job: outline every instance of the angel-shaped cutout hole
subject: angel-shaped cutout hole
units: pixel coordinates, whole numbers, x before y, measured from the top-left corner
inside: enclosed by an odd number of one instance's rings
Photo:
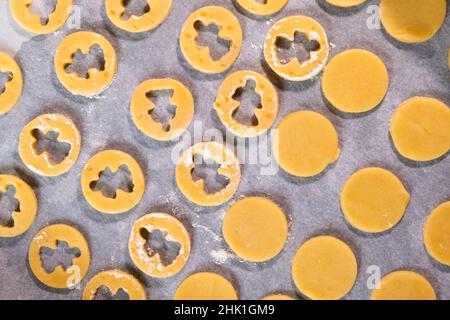
[[[47,247],[42,247],[40,250],[40,254],[42,265],[44,269],[47,273],[52,273],[58,266],[62,266],[63,270],[67,270],[71,266],[73,265],[73,259],[80,257],[81,253],[80,249],[75,247],[70,247],[66,241],[61,240],[57,240],[56,244],[57,244],[56,248],[52,249]]]
[[[214,23],[208,25],[204,25],[202,21],[197,21],[194,23],[194,27],[198,34],[197,39],[197,43],[199,47],[208,47],[209,49],[212,60],[216,61],[220,60],[223,56],[229,52],[231,45],[232,41],[224,39],[219,36],[220,27]]]
[[[310,57],[310,53],[316,51],[320,49],[320,43],[315,40],[310,40],[307,35],[301,32],[295,32],[293,41],[287,39],[283,37],[278,37],[276,41],[277,51],[279,59],[282,64],[287,64],[292,60],[296,59],[300,62],[307,61]]]
[[[13,74],[10,72],[2,72],[0,69],[0,95],[5,92],[6,88],[6,84],[12,80],[13,78]]]
[[[99,71],[105,71],[105,62],[103,50],[101,48],[98,44],[94,44],[89,50],[88,54],[84,54],[79,48],[72,56],[72,62],[64,66],[65,72],[69,74],[73,73],[77,74],[79,78],[89,79],[89,70],[93,68]]]
[[[102,284],[97,290],[94,297],[94,300],[130,300],[130,296],[129,295],[124,289],[120,288],[118,290],[116,294],[113,294],[110,289],[106,286]]]
[[[151,11],[151,9],[149,5],[147,0],[122,0],[122,4],[125,9],[125,10],[121,16],[121,17],[124,21],[129,20],[132,16],[139,17]]]
[[[42,155],[45,151],[47,153],[50,164],[55,165],[60,164],[69,155],[71,148],[71,144],[66,142],[62,142],[58,140],[60,133],[55,131],[51,131],[44,133],[38,129],[34,129],[31,133],[35,140],[34,147],[38,155]]]
[[[249,126],[256,126],[260,123],[255,113],[256,109],[262,109],[261,97],[255,90],[256,86],[256,82],[253,80],[248,80],[243,88],[242,86],[236,90],[232,98],[240,103],[239,107],[233,112],[233,118],[240,123]]]
[[[127,166],[125,165],[121,165],[116,172],[112,172],[109,167],[99,173],[99,179],[90,183],[90,188],[95,191],[100,191],[106,197],[110,198],[115,199],[117,195],[117,190],[121,190],[125,192],[130,193],[133,191],[134,187],[131,174]]]
[[[203,180],[205,192],[209,194],[214,194],[222,190],[227,187],[230,182],[229,178],[225,176],[218,173],[220,166],[217,162],[211,159],[204,159],[202,155],[197,154],[193,156],[193,160],[195,165],[191,172],[192,177],[194,181]]]
[[[15,197],[16,189],[13,185],[8,185],[5,192],[0,191],[0,225],[6,227],[10,228],[14,227],[14,220],[12,216],[12,212],[20,212],[20,204],[19,200]]]
[[[47,25],[49,21],[49,17],[56,9],[57,1],[59,0],[34,0],[28,5],[28,9],[35,15],[39,16],[40,18],[40,22],[43,26]]]
[[[140,234],[146,241],[144,248],[149,256],[151,257],[157,254],[159,255],[161,262],[165,267],[173,263],[180,253],[181,248],[181,244],[178,242],[169,240],[167,232],[158,229],[150,232],[145,228],[140,229]]]
[[[171,104],[170,101],[174,93],[173,90],[167,89],[169,90],[161,90],[151,91],[146,93],[146,97],[155,105],[155,108],[149,110],[148,113],[152,118],[155,121],[159,123],[163,126],[163,130],[166,132],[170,131],[170,126],[169,122],[175,117],[176,111],[176,106]]]

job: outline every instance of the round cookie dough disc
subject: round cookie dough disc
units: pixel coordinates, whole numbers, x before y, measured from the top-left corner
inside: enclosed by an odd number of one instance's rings
[[[240,200],[232,205],[225,215],[222,229],[224,238],[227,243],[238,256],[245,260],[253,262],[261,262],[269,260],[276,256],[283,248],[286,242],[288,233],[288,224],[285,216],[282,210],[274,203],[267,199],[259,197],[249,197]]]
[[[445,265],[450,266],[450,201],[441,204],[436,208],[432,212],[427,219],[424,229],[424,242],[427,252],[437,261]]]
[[[339,299],[346,295],[352,288],[356,280],[357,274],[357,262],[354,254],[347,244],[336,238],[329,236],[318,236],[307,241],[300,246],[292,261],[292,276],[295,284],[299,291],[311,299],[318,300],[330,300]]]
[[[220,275],[208,272],[201,272],[192,275],[185,279],[178,287],[174,295],[174,300],[237,300],[238,298],[235,290],[232,284],[227,279]]]
[[[415,161],[430,161],[439,158],[447,153],[450,149],[450,108],[445,104],[437,99],[426,97],[414,97],[402,103],[397,109],[392,118],[390,128],[390,133],[394,144],[398,152],[405,158]]]
[[[350,7],[359,5],[365,2],[367,0],[326,0],[327,3],[340,7]]]
[[[296,300],[296,299],[288,295],[282,294],[270,294],[272,295],[268,295],[262,298],[261,300]]]
[[[426,278],[419,274],[409,271],[397,271],[390,273],[382,278],[379,284],[379,289],[375,289],[372,291],[371,300],[436,300],[436,295],[433,288]]]
[[[389,77],[387,69],[382,60],[377,56],[369,51],[358,49],[352,49],[343,52],[335,56],[326,67],[322,79],[322,89],[324,94],[327,99],[334,107],[343,112],[355,113],[366,112],[376,107],[383,99],[387,92],[389,84]]]
[[[399,41],[407,43],[414,43],[427,41],[433,37],[440,28],[444,22],[446,14],[446,0],[381,0],[380,7],[380,15],[381,21],[387,33],[394,38]]]
[[[410,199],[409,193],[407,192],[402,183],[396,176],[389,171],[381,168],[372,167],[360,170],[356,172],[348,179],[343,188],[341,195],[341,208],[348,222],[355,228],[364,232],[374,233],[386,231],[394,226],[400,221],[403,216]]]

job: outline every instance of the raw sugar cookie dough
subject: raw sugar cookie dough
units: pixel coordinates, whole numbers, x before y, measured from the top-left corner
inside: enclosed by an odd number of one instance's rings
[[[399,154],[410,160],[417,161],[429,161],[437,159],[445,155],[450,149],[450,108],[445,104],[437,99],[426,97],[414,97],[402,103],[395,112],[392,118],[390,126],[390,133],[395,147]]]
[[[255,137],[265,132],[270,129],[274,122],[278,113],[279,105],[279,101],[277,91],[270,81],[262,75],[252,71],[245,70],[235,72],[226,78],[222,83],[218,91],[214,107],[221,122],[229,131],[238,136],[243,137]],[[261,104],[254,107],[254,118],[255,122],[251,125],[244,124],[235,119],[235,114],[240,106],[240,101],[236,100],[235,96],[239,90],[246,87],[249,81],[255,82],[255,92],[261,97]]]
[[[238,298],[236,291],[231,282],[224,277],[218,274],[209,272],[199,272],[201,273],[196,273],[186,278],[178,287],[174,295],[174,300],[237,300]]]
[[[299,111],[290,114],[281,120],[273,137],[272,145],[274,157],[282,169],[293,176],[300,177],[311,177],[319,174],[325,170],[329,165],[338,159],[340,153],[338,135],[333,125],[327,118],[320,114],[312,111]]]
[[[380,15],[381,21],[387,33],[395,39],[402,42],[409,43],[415,43],[427,41],[435,35],[444,22],[446,14],[446,0],[381,0],[380,5]]]
[[[384,276],[377,285],[380,287],[372,290],[371,300],[436,300],[437,298],[434,289],[425,277],[417,273],[409,271],[394,271]]]
[[[264,42],[264,49],[263,49],[265,60],[269,66],[277,75],[286,80],[291,81],[304,81],[312,78],[321,72],[325,65],[329,54],[329,48],[328,39],[324,29],[319,23],[310,17],[302,16],[291,16],[280,20],[274,24],[268,32]],[[310,51],[308,59],[304,61],[300,61],[296,58],[292,59],[286,63],[282,62],[279,56],[278,43],[281,38],[288,41],[293,42],[297,33],[304,34],[310,42],[314,41],[317,45],[315,50]]]
[[[34,119],[23,128],[19,138],[18,150],[21,159],[28,168],[37,174],[51,177],[60,175],[72,168],[79,156],[81,143],[81,138],[78,130],[72,120],[61,114],[43,114]],[[50,154],[46,148],[42,149],[37,147],[39,142],[38,137],[46,135],[47,139],[51,135],[56,135],[60,148],[64,148],[65,153],[61,155],[63,156]]]
[[[272,15],[278,12],[283,9],[283,7],[287,4],[289,0],[267,0],[262,2],[258,0],[235,0],[238,5],[250,13],[256,15],[267,16]]]
[[[285,215],[278,205],[267,199],[260,197],[248,197],[239,200],[231,206],[225,214],[222,229],[223,235],[226,242],[235,253],[241,258],[247,261],[256,262],[263,262],[271,259],[280,253],[286,243],[288,234],[288,223]]]
[[[160,141],[170,141],[182,135],[191,122],[194,114],[194,99],[188,88],[180,82],[176,80],[167,78],[168,79],[152,79],[142,82],[134,91],[130,104],[130,110],[133,121],[139,130],[151,138]],[[169,102],[176,108],[173,118],[164,124],[154,119],[150,114],[155,110],[156,106],[149,97],[153,92],[169,90],[173,92]]]
[[[19,66],[15,60],[6,53],[0,51],[0,72],[7,73],[9,74],[9,79],[4,85],[3,92],[0,91],[0,115],[4,114],[11,110],[17,103],[22,93],[23,85],[23,79],[22,72]]]
[[[191,249],[191,243],[189,234],[182,223],[173,216],[163,213],[152,213],[143,216],[134,223],[130,236],[128,245],[130,257],[135,265],[143,272],[151,277],[160,278],[165,278],[173,276],[182,270],[188,261]],[[158,251],[148,245],[149,240],[155,232],[160,232],[164,238],[165,244],[164,251]],[[175,246],[179,249],[172,261],[168,260],[166,255],[169,249],[168,244]]]
[[[346,182],[341,193],[341,207],[347,221],[355,228],[363,232],[374,233],[382,232],[390,229],[396,225],[402,218],[409,202],[410,196],[400,180],[394,174],[387,170],[375,167],[368,167],[355,172]]]
[[[354,254],[348,245],[336,238],[329,236],[319,236],[308,240],[300,246],[292,261],[292,275],[295,285],[302,294],[311,299],[316,300],[332,300],[339,299],[346,295],[352,288],[356,280],[357,274],[357,262]]]
[[[288,295],[282,294],[270,294],[272,295],[268,295],[262,298],[261,300],[296,300],[296,299]]]
[[[348,7],[357,6],[365,2],[367,0],[326,0],[326,2],[335,6],[342,7]]]
[[[12,17],[20,27],[29,32],[36,34],[49,34],[56,31],[62,27],[66,22],[71,13],[73,1],[71,0],[56,0],[54,11],[50,13],[46,19],[41,18],[39,15],[32,12],[31,5],[34,0],[9,0],[9,6]]]
[[[447,266],[450,266],[450,200],[441,204],[433,210],[427,219],[424,228],[423,236],[425,247],[429,255],[439,262]]]
[[[103,36],[97,33],[85,31],[80,31],[68,35],[61,41],[56,50],[54,58],[54,66],[57,77],[63,86],[71,93],[75,95],[88,96],[94,96],[101,93],[109,87],[115,76],[117,71],[118,61],[116,53],[110,42]],[[85,55],[89,54],[91,50],[95,46],[99,47],[103,54],[104,65],[99,70],[96,68],[91,68],[87,71],[87,75],[81,75],[76,72],[69,72],[68,68],[73,62],[75,54],[79,51]]]
[[[67,289],[74,288],[84,278],[88,271],[90,263],[90,251],[87,242],[82,234],[76,229],[70,226],[62,224],[56,224],[45,227],[36,234],[32,240],[29,249],[28,258],[31,270],[38,280],[50,287],[60,289]],[[69,248],[78,249],[79,255],[74,257],[70,267],[65,269],[60,264],[50,273],[45,270],[42,260],[41,251],[44,247],[55,251],[61,241],[66,242]],[[77,268],[77,277],[74,277],[74,272],[73,267]]]
[[[242,30],[238,19],[228,10],[219,6],[207,6],[197,10],[190,15],[184,24],[181,31],[179,39],[181,51],[185,58],[192,67],[198,71],[209,74],[214,74],[223,72],[230,68],[239,56],[242,45],[243,37]],[[204,26],[208,26],[215,23],[219,28],[218,35],[219,38],[230,42],[230,46],[228,52],[218,60],[214,60],[211,55],[209,47],[200,46],[198,43],[198,31],[196,28],[200,23]]]
[[[34,221],[37,214],[38,206],[35,194],[32,188],[23,180],[13,175],[0,175],[0,195],[10,192],[10,188],[14,188],[14,198],[18,201],[17,206],[12,212],[11,215],[13,223],[5,225],[0,223],[0,238],[9,238],[16,237],[26,232],[30,228]]]
[[[356,113],[366,112],[374,108],[380,104],[387,92],[389,84],[389,77],[387,69],[382,60],[377,56],[369,51],[358,49],[351,49],[338,54],[332,59],[325,68],[322,79],[322,90],[326,98],[334,107],[343,112]]]
[[[95,209],[103,213],[112,214],[119,214],[130,210],[138,204],[144,194],[145,188],[145,178],[141,168],[134,158],[127,153],[117,150],[106,150],[100,152],[95,155],[88,161],[83,170],[81,176],[81,185],[83,194],[88,203]],[[129,171],[131,178],[131,185],[126,188],[117,188],[113,197],[104,194],[103,191],[96,188],[101,175],[107,168],[112,174],[116,174],[118,170],[125,168]]]
[[[141,15],[132,15],[128,17],[125,16],[126,12],[126,8],[125,1],[121,0],[105,0],[105,11],[110,21],[117,27],[125,31],[133,33],[145,32],[153,29],[160,25],[169,15],[172,5],[172,0],[147,0],[147,10]]]
[[[147,295],[145,290],[141,283],[133,276],[123,271],[115,269],[116,270],[109,270],[101,272],[94,276],[88,283],[85,288],[82,296],[82,300],[95,300],[99,289],[102,287],[107,287],[112,295],[116,295],[120,289],[124,291],[128,296],[130,300],[147,300]]]

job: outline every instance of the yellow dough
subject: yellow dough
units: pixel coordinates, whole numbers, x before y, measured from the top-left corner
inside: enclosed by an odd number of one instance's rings
[[[440,28],[444,22],[446,14],[446,0],[381,0],[380,5],[380,15],[381,21],[387,33],[397,40],[406,43],[414,43],[427,41],[433,37]]]
[[[326,169],[329,164],[337,160],[340,153],[338,135],[333,125],[327,118],[320,114],[312,111],[299,111],[290,114],[281,120],[273,137],[272,147],[274,156],[281,168],[293,176],[302,177],[309,177],[317,175]]]
[[[326,0],[326,2],[339,7],[350,7],[359,5],[365,2],[367,0]]]
[[[324,67],[328,58],[329,52],[329,46],[327,36],[325,31],[319,23],[310,17],[302,16],[291,16],[280,20],[273,25],[266,36],[264,43],[264,54],[265,60],[270,67],[277,75],[286,80],[293,81],[304,81],[310,79],[320,73]],[[278,55],[278,51],[277,42],[280,37],[293,42],[297,32],[302,33],[311,41],[316,41],[319,45],[318,49],[309,53],[309,58],[301,63],[296,57],[285,64],[282,63]]]
[[[228,150],[225,145],[214,142],[202,142],[191,147],[184,152],[181,157],[176,168],[176,181],[179,189],[188,200],[196,204],[203,206],[217,206],[222,204],[229,200],[235,193],[239,185],[241,174],[238,160],[232,151]],[[223,189],[211,194],[205,190],[205,183],[204,179],[194,180],[192,176],[192,171],[196,165],[194,157],[198,155],[202,155],[204,161],[212,160],[220,165],[217,172],[218,174],[226,177],[230,181]]]
[[[390,273],[382,278],[379,284],[380,289],[375,289],[372,291],[371,300],[436,300],[437,297],[433,288],[426,278],[417,273],[409,271],[396,271]]]
[[[88,283],[85,288],[83,293],[82,300],[95,300],[97,292],[102,286],[106,286],[113,295],[116,295],[120,289],[124,290],[128,295],[130,300],[147,300],[147,295],[145,290],[141,283],[133,276],[123,271],[114,269],[101,272],[94,276]]]
[[[348,179],[343,188],[341,195],[341,207],[347,221],[355,228],[364,232],[373,233],[383,232],[392,228],[402,219],[410,199],[410,196],[400,180],[393,174],[389,171],[381,168],[373,167],[362,169],[356,172]]]
[[[354,254],[347,244],[336,238],[329,236],[318,236],[307,241],[300,246],[292,261],[292,276],[295,284],[299,291],[307,297],[316,300],[332,300],[339,299],[346,295],[352,288],[356,280],[357,274],[357,262]]]
[[[186,278],[178,287],[174,295],[174,300],[237,300],[238,298],[237,294],[232,284],[227,279],[220,275],[208,272],[199,272],[201,273],[196,273]]]
[[[270,294],[272,295],[268,295],[262,298],[261,300],[296,300],[296,299],[288,295],[282,294]]]
[[[105,8],[107,16],[114,25],[123,30],[128,32],[135,33],[148,31],[153,29],[160,25],[169,15],[172,5],[172,0],[146,0],[150,9],[149,11],[140,16],[133,15],[127,19],[124,19],[123,15],[124,15],[126,8],[123,0],[105,0]]]
[[[227,77],[223,82],[219,88],[214,106],[219,118],[226,128],[235,135],[242,137],[255,137],[267,131],[273,124],[277,116],[279,105],[278,93],[270,81],[260,74],[252,71],[245,70],[236,72]],[[240,106],[240,102],[232,98],[239,88],[244,88],[249,80],[256,82],[255,91],[261,98],[261,106],[255,106],[254,112],[257,119],[258,123],[254,125],[245,125],[234,119],[234,114]]]
[[[143,216],[134,223],[130,236],[128,245],[130,257],[136,266],[143,272],[152,277],[159,278],[165,278],[173,276],[182,270],[186,264],[189,258],[191,247],[191,243],[189,234],[182,223],[173,216],[163,213],[151,213]],[[150,233],[158,230],[162,232],[166,241],[176,242],[180,245],[180,249],[175,259],[167,265],[164,264],[159,252],[155,252],[145,245],[147,240],[140,234],[144,228]]]
[[[81,31],[70,34],[63,39],[57,48],[55,53],[54,62],[55,71],[58,78],[62,85],[72,94],[84,96],[93,96],[99,94],[109,87],[115,76],[117,71],[118,60],[114,49],[110,42],[103,36],[93,32]],[[89,68],[87,78],[81,77],[75,72],[67,73],[66,69],[73,61],[74,54],[79,50],[85,55],[89,53],[91,48],[97,44],[103,52],[104,66],[103,71],[95,68]]]
[[[207,6],[197,10],[191,14],[183,25],[179,39],[182,53],[191,66],[198,71],[210,74],[214,74],[223,72],[231,67],[238,57],[242,46],[243,36],[241,27],[237,18],[228,10],[219,6]],[[229,51],[222,57],[218,60],[213,60],[210,54],[210,49],[207,47],[199,46],[197,41],[198,33],[195,27],[196,22],[200,22],[205,26],[212,24],[216,24],[219,28],[218,36],[222,39],[231,41]]]
[[[82,171],[81,180],[82,191],[85,198],[93,208],[101,212],[111,214],[118,214],[130,210],[138,204],[144,194],[145,188],[145,178],[141,168],[134,158],[124,152],[117,150],[105,150],[94,155],[87,163]],[[133,186],[131,192],[127,192],[121,189],[116,189],[116,196],[113,198],[105,197],[101,190],[95,191],[91,185],[92,183],[99,180],[101,172],[109,168],[113,174],[117,172],[121,166],[126,166],[130,173]]]
[[[172,140],[180,136],[190,124],[194,113],[194,100],[192,95],[188,88],[178,81],[173,79],[152,79],[143,82],[136,88],[133,94],[130,105],[131,115],[136,126],[145,134],[151,138],[161,141],[167,141]],[[154,120],[149,114],[156,106],[147,96],[148,93],[162,90],[173,90],[173,94],[170,100],[170,104],[176,106],[175,116],[169,122],[167,127],[161,123]]]
[[[382,60],[377,56],[369,51],[358,49],[352,49],[343,52],[335,56],[328,64],[325,68],[322,79],[322,88],[324,95],[331,104],[340,111],[352,113],[366,112],[374,108],[381,103],[387,92],[389,84],[389,75],[386,67]]]
[[[0,175],[0,192],[5,193],[8,189],[11,186],[15,188],[15,192],[14,196],[19,202],[19,208],[12,212],[12,218],[15,223],[11,226],[0,225],[0,238],[10,238],[18,236],[26,232],[30,228],[34,221],[37,214],[38,205],[35,194],[29,185],[18,177],[10,175]]]
[[[405,158],[416,161],[430,161],[439,158],[447,153],[450,149],[450,108],[442,102],[436,99],[425,97],[414,97],[402,103],[397,109],[392,118],[390,126],[390,133],[396,149]]]
[[[429,255],[439,262],[450,267],[450,200],[441,204],[431,212],[425,224],[423,236],[425,247]]]
[[[9,0],[9,7],[12,16],[18,25],[27,31],[36,34],[49,34],[56,31],[63,26],[70,15],[72,10],[72,0],[57,0],[56,3],[55,10],[49,14],[47,23],[42,23],[40,16],[33,13],[30,9],[30,6],[34,0]]]
[[[260,197],[248,197],[240,200],[233,204],[228,210],[224,217],[222,229],[223,235],[225,240],[232,250],[242,259],[253,262],[263,262],[271,259],[280,253],[284,246],[287,240],[288,230],[288,223],[285,215],[278,205],[267,199]]]
[[[72,120],[61,114],[43,114],[34,119],[25,126],[20,134],[18,150],[21,158],[25,165],[31,170],[39,175],[48,176],[55,176],[60,175],[68,171],[75,163],[78,158],[80,152],[81,138],[78,130]],[[36,148],[37,139],[34,134],[38,129],[43,134],[47,134],[50,132],[58,133],[57,142],[70,144],[70,149],[67,155],[61,162],[57,163],[52,162],[49,154],[46,150],[39,154]]]
[[[50,287],[60,289],[65,289],[76,286],[84,277],[88,271],[90,263],[90,253],[88,245],[83,235],[76,229],[70,226],[62,224],[56,224],[45,227],[35,235],[30,244],[28,256],[30,267],[33,273],[39,281]],[[78,248],[80,255],[76,257],[72,260],[72,265],[66,271],[60,264],[55,268],[53,272],[49,273],[43,267],[41,255],[41,249],[46,248],[56,250],[59,241],[63,241],[67,243],[70,248]]]
[[[257,15],[265,16],[272,15],[280,11],[286,5],[289,0],[267,0],[263,2],[256,0],[236,0],[239,5],[246,10],[252,14]]]
[[[15,60],[5,53],[0,51],[0,72],[6,73],[10,73],[10,80],[4,84],[4,91],[0,95],[0,115],[1,115],[9,111],[15,106],[19,99],[22,93],[23,85],[23,79],[22,72]]]

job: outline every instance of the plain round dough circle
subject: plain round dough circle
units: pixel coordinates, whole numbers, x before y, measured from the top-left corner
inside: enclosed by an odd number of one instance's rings
[[[380,280],[379,289],[375,289],[372,291],[371,300],[436,300],[437,297],[433,288],[426,278],[419,274],[411,271],[395,271],[386,275]]]
[[[435,208],[428,217],[426,221],[423,234],[425,247],[429,255],[439,262],[450,267],[450,201],[446,201]]]
[[[23,87],[23,77],[21,69],[15,60],[8,54],[0,51],[0,72],[10,73],[11,77],[4,85],[4,91],[0,95],[0,115],[4,114],[11,110],[17,103],[22,93]]]
[[[174,300],[237,300],[238,298],[237,294],[231,282],[224,277],[218,274],[209,272],[200,272],[189,276],[179,285],[174,295]]]
[[[272,15],[278,12],[283,9],[283,7],[287,4],[289,0],[267,0],[263,3],[259,0],[236,0],[240,7],[241,7],[250,13],[256,15],[267,16]]]
[[[393,227],[402,219],[410,199],[410,196],[400,180],[394,174],[387,170],[375,167],[368,167],[360,170],[352,174],[350,178],[346,181],[341,194],[341,207],[347,221],[355,228],[364,232],[373,233],[383,232]]]
[[[260,299],[263,300],[296,300],[296,299],[288,295],[282,294],[270,294]]]
[[[389,75],[386,67],[382,60],[377,56],[369,51],[358,49],[352,49],[340,53],[330,60],[324,71],[322,79],[322,89],[324,94],[327,99],[334,107],[343,112],[355,113],[366,112],[374,108],[381,103],[387,92],[389,84]]]
[[[288,234],[288,223],[285,215],[278,205],[268,199],[260,197],[249,197],[239,200],[231,206],[225,214],[222,229],[223,235],[225,240],[232,250],[241,258],[247,261],[256,262],[263,262],[271,259],[280,253],[286,243]]]
[[[336,238],[331,236],[318,236],[308,240],[300,246],[292,261],[292,276],[295,284],[299,291],[310,299],[319,300],[332,300],[339,299],[346,295],[352,288],[356,280],[357,274],[357,262],[354,254],[348,245]]]
[[[359,5],[365,2],[367,0],[326,0],[326,2],[335,6],[342,7],[350,7]]]
[[[299,111],[290,114],[281,120],[273,136],[272,145],[274,157],[282,169],[293,176],[300,177],[309,177],[317,175],[326,169],[328,165],[336,161],[340,153],[338,135],[333,125],[327,118],[320,114],[312,111]]]
[[[446,0],[381,0],[380,5],[380,15],[381,21],[387,33],[394,38],[399,41],[407,43],[414,43],[427,41],[435,35],[444,22],[446,14]]]
[[[390,126],[390,133],[395,147],[399,154],[408,159],[415,161],[430,161],[439,158],[447,153],[450,149],[450,108],[445,104],[437,99],[426,97],[414,97],[402,103],[397,109],[392,118]]]

